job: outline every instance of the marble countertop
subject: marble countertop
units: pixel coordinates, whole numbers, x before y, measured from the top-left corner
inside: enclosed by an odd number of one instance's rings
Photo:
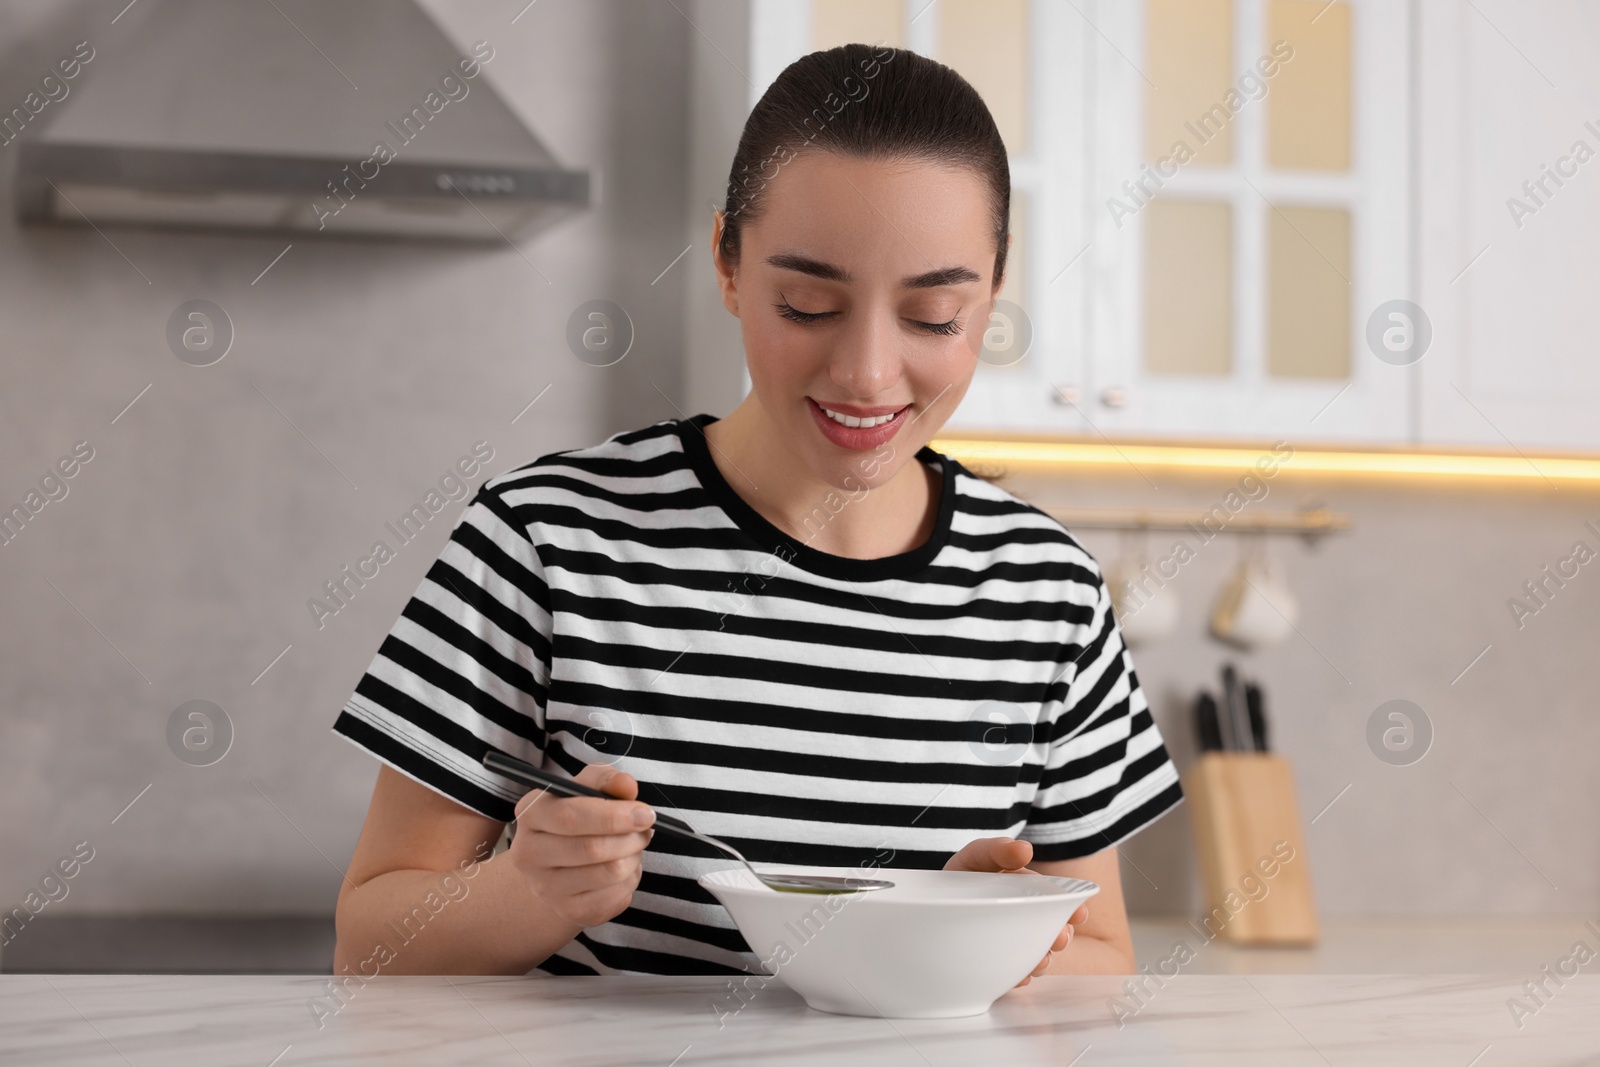
[[[1233,945],[1210,937],[1193,917],[1132,916],[1131,927],[1137,963],[1154,967],[1181,943],[1194,954],[1183,974],[1537,974],[1542,966],[1568,956],[1577,939],[1595,945],[1594,919],[1580,915],[1535,917],[1491,916],[1470,917],[1323,918],[1321,943],[1311,947],[1264,947]],[[0,973],[169,974],[329,974],[334,947],[334,916],[201,916],[55,915],[48,911],[29,924],[27,934],[0,948]]]
[[[1570,955],[1576,941],[1597,945],[1598,923],[1581,915],[1533,917],[1524,916],[1351,918],[1322,918],[1320,943],[1308,947],[1236,945],[1207,937],[1207,931],[1194,920],[1178,917],[1141,917],[1130,920],[1137,964],[1154,966],[1181,944],[1192,950],[1193,958],[1181,968],[1184,974],[1519,974],[1526,978]]]
[[[1189,1064],[1393,1064],[1459,1067],[1600,1063],[1600,976],[1584,974],[1548,984],[1542,1003],[1525,999],[1523,975],[1180,975],[1137,979],[1050,977],[1008,994],[987,1015],[957,1020],[890,1020],[834,1016],[810,1010],[796,995],[775,984],[744,1002],[732,1001],[727,980],[701,977],[507,978],[380,977],[332,998],[327,977],[0,975],[0,1063],[43,1066],[188,1064],[287,1067],[362,1063],[508,1065],[636,1064],[669,1067],[760,1063],[937,1067],[960,1065],[1083,1067]],[[1507,1000],[1520,995],[1529,1009],[1515,1018]],[[1141,996],[1130,996],[1124,983],[1141,982]]]

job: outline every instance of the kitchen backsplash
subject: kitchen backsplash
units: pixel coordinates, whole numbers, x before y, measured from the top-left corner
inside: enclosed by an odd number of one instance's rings
[[[1267,550],[1283,567],[1299,610],[1296,632],[1277,647],[1241,654],[1206,634],[1212,604],[1243,555],[1248,538],[1153,532],[1145,535],[1149,558],[1173,557],[1180,541],[1196,551],[1154,595],[1176,598],[1179,620],[1172,635],[1132,649],[1134,663],[1173,756],[1185,772],[1198,754],[1192,707],[1201,687],[1219,693],[1218,667],[1230,660],[1264,688],[1274,748],[1292,762],[1318,907],[1326,915],[1593,914],[1600,905],[1600,838],[1589,825],[1600,808],[1600,676],[1591,645],[1600,628],[1600,570],[1574,558],[1600,551],[1600,492],[1533,481],[1513,486],[1480,482],[1367,482],[1295,474],[1289,460],[1250,510],[1288,511],[1319,503],[1349,516],[1353,527],[1309,545],[1298,537],[1273,536]],[[1015,473],[1003,483],[1041,506],[1191,508],[1197,516],[1211,508],[1237,479],[1147,471],[1151,482],[1128,469],[1053,476]],[[1131,910],[1170,914],[1200,907],[1188,811],[1180,808],[1130,843],[1124,881]],[[1375,711],[1393,699],[1417,705],[1410,753],[1385,760],[1369,732]],[[1125,534],[1089,529],[1080,538],[1107,569],[1129,552]]]

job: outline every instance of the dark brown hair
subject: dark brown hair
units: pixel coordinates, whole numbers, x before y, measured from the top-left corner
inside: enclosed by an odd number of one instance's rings
[[[852,158],[922,161],[970,166],[987,182],[997,248],[992,281],[1003,279],[1009,228],[1010,182],[1007,152],[991,114],[976,90],[952,68],[908,50],[854,43],[806,55],[787,66],[758,101],[745,123],[731,168],[719,251],[730,268],[738,267],[742,225],[756,220],[764,204],[763,192],[782,167],[808,147]]]

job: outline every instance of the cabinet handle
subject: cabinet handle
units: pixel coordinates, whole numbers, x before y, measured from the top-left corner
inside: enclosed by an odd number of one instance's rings
[[[1081,398],[1081,389],[1075,384],[1057,384],[1052,387],[1050,397],[1052,402],[1058,406],[1066,407],[1077,405]]]
[[[1100,402],[1103,407],[1114,409],[1119,409],[1127,406],[1131,399],[1127,389],[1120,386],[1109,386],[1100,393]]]

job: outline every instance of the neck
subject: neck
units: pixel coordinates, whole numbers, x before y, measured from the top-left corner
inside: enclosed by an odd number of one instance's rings
[[[789,448],[752,392],[734,411],[705,429],[711,456],[723,478],[751,507],[784,533],[819,551],[848,558],[875,559],[912,550],[930,538],[937,517],[941,483],[934,471],[895,445],[903,460],[892,477],[868,489],[863,478],[841,487],[821,479]]]

